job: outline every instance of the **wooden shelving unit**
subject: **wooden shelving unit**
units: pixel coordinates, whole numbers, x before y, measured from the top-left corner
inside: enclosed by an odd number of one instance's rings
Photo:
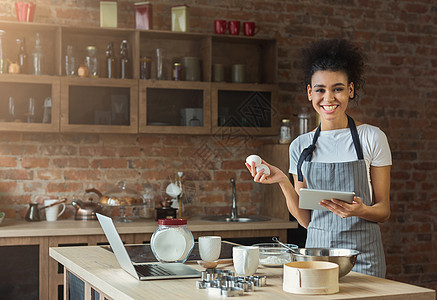
[[[110,28],[94,28],[14,22],[0,22],[0,29],[5,31],[3,44],[5,57],[15,62],[19,50],[15,39],[24,37],[26,44],[28,65],[32,63],[32,51],[37,33],[39,33],[44,53],[43,64],[43,75],[16,74],[0,74],[0,86],[7,88],[0,98],[0,106],[5,115],[0,115],[0,131],[34,131],[108,133],[212,134],[227,132],[231,134],[272,135],[277,133],[278,122],[274,122],[274,115],[277,103],[277,85],[276,40],[259,38],[176,32]],[[65,76],[64,61],[68,44],[72,46],[78,64],[83,63],[87,46],[96,46],[99,63],[99,78],[80,78],[76,76]],[[112,41],[115,57],[119,58],[120,44],[124,39],[128,44],[128,79],[106,78],[105,51],[108,43]],[[172,64],[184,57],[198,57],[201,62],[201,81],[171,81]],[[23,95],[17,96],[19,113],[23,115],[27,99],[31,93],[37,98],[37,115],[35,123],[27,123],[23,116],[16,123],[7,118],[9,96],[19,87]],[[246,84],[231,83],[231,68],[233,64],[246,64]],[[53,105],[51,124],[41,124],[41,103],[45,97],[51,97]],[[143,55],[152,58],[151,79],[140,79],[140,59]],[[164,80],[156,80],[156,48],[164,49]],[[219,83],[212,82],[212,68],[214,64],[223,64],[225,68],[225,82]],[[236,116],[254,105],[263,110],[262,114],[263,120],[252,117],[240,117],[239,121]],[[186,111],[194,108],[202,110],[201,122],[186,122]],[[123,106],[121,115],[119,104]]]

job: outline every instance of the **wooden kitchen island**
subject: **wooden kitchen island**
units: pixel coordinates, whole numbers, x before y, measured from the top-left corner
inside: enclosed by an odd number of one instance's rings
[[[3,257],[1,261],[4,267],[7,263],[13,269],[33,268],[27,271],[26,276],[33,285],[39,296],[31,299],[62,299],[63,269],[57,262],[49,257],[49,247],[89,246],[104,245],[108,244],[105,236],[98,221],[59,220],[55,222],[42,221],[38,222],[28,222],[21,220],[5,219],[0,226],[0,253]],[[275,218],[264,222],[236,223],[229,223],[206,221],[199,218],[190,218],[188,222],[188,227],[192,232],[195,239],[203,235],[220,235],[224,239],[257,238],[277,236],[281,240],[287,241],[287,229],[297,228],[297,223]],[[152,234],[157,228],[157,221],[140,219],[136,219],[132,223],[116,223],[117,229],[123,241],[127,244],[140,244],[149,242]],[[16,284],[10,283],[3,280],[3,288],[15,288]],[[9,262],[8,255],[13,255],[18,265]],[[10,274],[9,270],[3,270],[3,274]],[[23,249],[30,249],[24,255]],[[22,255],[27,256],[27,260],[22,259]],[[27,262],[35,262],[30,267]]]
[[[98,292],[101,300],[108,299],[200,299],[217,299],[221,297],[208,295],[208,290],[196,288],[196,279],[184,279],[139,281],[121,269],[113,253],[98,246],[88,246],[84,247],[58,247],[50,248],[50,256],[60,263],[65,267],[64,277],[68,285],[67,272],[71,272],[85,282],[86,299],[92,299],[91,294],[93,290]],[[256,275],[267,275],[267,286],[257,288],[252,292],[244,293],[245,299],[272,299],[276,300],[285,299],[353,299],[430,300],[435,300],[436,295],[434,290],[353,272],[340,279],[340,292],[332,295],[300,295],[287,293],[282,290],[282,268],[267,268],[260,266],[257,271]],[[189,263],[192,267],[202,271],[202,268],[195,263]],[[64,292],[64,299],[69,300],[68,295]]]

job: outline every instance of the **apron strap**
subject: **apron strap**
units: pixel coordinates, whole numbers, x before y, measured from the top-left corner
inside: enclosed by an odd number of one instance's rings
[[[312,154],[316,147],[316,143],[321,131],[321,123],[320,123],[314,135],[313,139],[312,144],[303,150],[299,158],[297,165],[298,181],[303,182],[303,175],[301,169],[304,161],[310,161],[312,157]],[[359,140],[359,136],[357,130],[354,120],[347,114],[348,121],[348,125],[350,129],[354,146],[357,154],[358,160],[364,159],[362,148]]]
[[[303,150],[299,158],[297,166],[298,177],[298,181],[303,182],[303,175],[301,169],[304,160],[309,161],[311,160],[313,151],[315,150],[316,146],[316,142],[320,134],[321,128],[321,123],[320,123],[314,135],[312,144]]]
[[[352,137],[355,149],[357,154],[358,160],[360,160],[364,159],[362,148],[360,142],[359,137],[355,123],[353,119],[348,115],[347,115],[349,127],[350,127]]]

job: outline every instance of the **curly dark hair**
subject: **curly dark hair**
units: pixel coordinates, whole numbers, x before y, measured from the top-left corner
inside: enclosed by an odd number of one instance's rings
[[[302,56],[301,63],[303,71],[303,77],[305,88],[308,84],[311,85],[311,80],[314,73],[318,71],[328,70],[329,71],[344,71],[348,78],[348,83],[353,82],[355,91],[354,96],[350,99],[355,99],[357,95],[357,91],[364,85],[364,77],[365,57],[359,48],[347,40],[341,39],[331,39],[327,40],[320,40],[312,43],[301,51]]]

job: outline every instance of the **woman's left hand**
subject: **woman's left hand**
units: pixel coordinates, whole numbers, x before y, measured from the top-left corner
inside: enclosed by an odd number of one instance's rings
[[[361,198],[356,196],[355,195],[353,203],[348,203],[344,201],[337,199],[326,200],[326,199],[321,201],[320,204],[321,205],[342,218],[345,218],[355,216],[359,216],[362,209],[364,205]]]

